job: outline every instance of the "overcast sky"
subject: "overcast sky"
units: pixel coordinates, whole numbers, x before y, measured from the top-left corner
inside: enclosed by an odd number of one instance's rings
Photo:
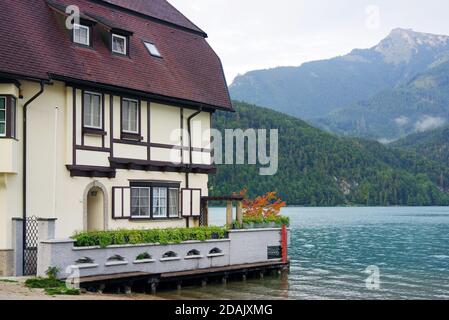
[[[229,85],[236,75],[252,70],[270,68],[278,66],[297,66],[307,61],[329,58],[347,53],[356,48],[367,48],[375,45],[395,27],[411,28],[417,31],[442,34],[449,34],[449,1],[445,0],[168,0],[177,8],[209,35],[209,42],[222,59]]]

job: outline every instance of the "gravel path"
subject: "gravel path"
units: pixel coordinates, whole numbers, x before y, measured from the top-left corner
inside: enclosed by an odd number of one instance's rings
[[[27,288],[24,284],[26,278],[0,278],[0,300],[158,300],[159,298],[149,295],[116,295],[100,294],[88,293],[77,296],[49,296],[41,289],[33,289]]]

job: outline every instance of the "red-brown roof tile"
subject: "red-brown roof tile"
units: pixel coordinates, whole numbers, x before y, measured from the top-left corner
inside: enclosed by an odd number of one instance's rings
[[[129,12],[103,5],[97,0],[51,0],[65,5],[74,4],[79,6],[83,14],[103,17],[108,21],[113,21],[124,29],[133,32],[130,41],[130,57],[123,57],[112,54],[101,36],[102,26],[96,25],[93,32],[93,48],[83,48],[72,43],[70,33],[58,20],[63,16],[54,10],[43,0],[0,0],[0,72],[47,79],[50,74],[129,89],[166,97],[170,97],[226,109],[232,109],[226,82],[220,60],[204,38],[198,34],[176,28]],[[154,42],[164,58],[156,58],[149,54],[142,41]],[[154,1],[138,1],[148,5]],[[156,0],[158,4],[166,1]]]
[[[100,0],[105,2],[140,13],[152,17],[178,25],[201,33],[205,33],[169,3],[165,0]]]

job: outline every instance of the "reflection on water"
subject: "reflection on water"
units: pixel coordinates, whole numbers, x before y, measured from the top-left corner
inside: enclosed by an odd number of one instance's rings
[[[180,291],[170,291],[158,293],[162,297],[180,299],[449,299],[449,209],[444,207],[420,208],[408,207],[394,208],[285,208],[282,213],[291,217],[292,239],[289,255],[291,259],[291,271],[288,277],[274,276],[261,279],[249,279],[245,281],[229,282],[225,285],[219,284],[211,284],[204,288],[198,287],[184,288]],[[368,290],[365,285],[366,274],[365,269],[372,265],[380,267],[380,290]],[[211,210],[211,222],[218,225],[223,225],[225,220],[225,209],[217,208]]]
[[[234,299],[255,300],[267,299],[267,290],[271,294],[270,299],[289,299],[289,284],[288,277],[278,276],[271,276],[260,279],[248,279],[245,281],[233,281],[226,284],[209,284],[205,287],[184,287],[179,291],[176,290],[163,292],[158,293],[158,296],[165,298],[182,300],[183,299],[217,299],[230,300]]]

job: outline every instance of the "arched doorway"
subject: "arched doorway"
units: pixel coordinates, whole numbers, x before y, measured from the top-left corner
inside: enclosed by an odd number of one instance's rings
[[[104,200],[104,195],[102,190],[98,187],[94,187],[90,189],[87,198],[87,231],[104,230],[104,206],[103,208]]]
[[[97,182],[92,182],[86,189],[84,196],[84,230],[88,231],[103,230],[107,230],[107,206],[108,202],[107,197],[107,193],[105,187],[101,183]]]

